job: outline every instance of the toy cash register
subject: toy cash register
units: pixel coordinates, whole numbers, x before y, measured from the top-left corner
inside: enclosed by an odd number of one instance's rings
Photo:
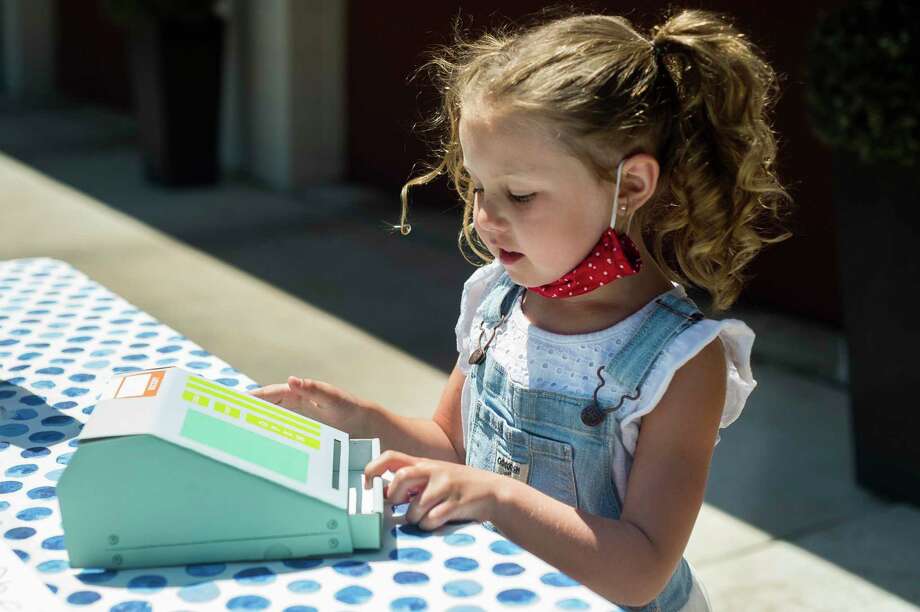
[[[384,485],[378,476],[369,490],[363,488],[363,468],[380,453],[379,439],[349,439],[348,434],[253,396],[243,394],[179,368],[171,367],[114,376],[107,384],[92,415],[79,435],[80,444],[56,486],[71,567],[127,568],[225,561],[264,560],[349,553],[356,549],[379,549],[381,542]]]

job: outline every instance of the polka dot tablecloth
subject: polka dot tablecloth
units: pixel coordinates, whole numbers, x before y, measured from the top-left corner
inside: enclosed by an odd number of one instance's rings
[[[69,567],[55,486],[78,444],[78,433],[93,411],[100,386],[110,375],[175,364],[238,390],[259,386],[252,380],[60,260],[38,258],[0,262],[0,510],[4,541],[57,597],[62,606],[116,612],[200,610],[282,610],[286,612],[352,609],[405,611],[434,610],[470,611],[515,608],[575,610],[617,610],[621,609],[479,523],[454,524],[429,533],[402,521],[403,507],[387,508],[383,549],[369,554],[277,561],[215,563],[118,571]]]

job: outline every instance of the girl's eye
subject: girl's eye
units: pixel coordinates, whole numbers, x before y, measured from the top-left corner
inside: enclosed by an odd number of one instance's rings
[[[535,197],[535,194],[530,194],[522,196],[515,195],[508,192],[508,196],[513,200],[517,202],[524,203],[529,201]]]
[[[534,198],[535,194],[522,195],[522,196],[517,195],[507,192],[508,198],[516,202],[520,203],[524,203],[528,202]],[[483,193],[485,189],[481,188],[474,188],[473,193]]]

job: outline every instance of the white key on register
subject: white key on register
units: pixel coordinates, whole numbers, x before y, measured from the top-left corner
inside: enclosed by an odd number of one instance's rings
[[[363,472],[360,476],[360,486],[349,487],[348,510],[349,514],[369,514],[373,512],[373,489],[364,490],[365,478]],[[357,509],[360,505],[360,510]]]
[[[363,472],[360,475],[360,485],[353,486],[349,487],[348,502],[348,514],[369,514],[374,512],[373,503],[373,489],[364,489],[366,481]],[[392,481],[394,473],[388,469],[381,477],[385,485]],[[357,510],[360,506],[360,511]]]

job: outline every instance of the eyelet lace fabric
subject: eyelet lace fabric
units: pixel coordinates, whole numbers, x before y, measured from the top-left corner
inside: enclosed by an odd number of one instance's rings
[[[607,363],[623,346],[654,307],[654,299],[639,310],[608,328],[586,334],[562,335],[549,332],[532,324],[523,313],[518,297],[504,326],[498,329],[489,350],[493,357],[505,370],[513,382],[531,389],[584,397],[590,400],[598,383],[596,372],[599,366]],[[623,447],[632,456],[635,452],[642,417],[652,411],[664,394],[675,372],[718,335],[725,349],[727,369],[726,399],[720,427],[725,428],[740,416],[747,398],[757,384],[751,373],[750,358],[755,333],[743,322],[737,319],[704,319],[675,337],[654,364],[643,384],[641,398],[625,401],[620,428]],[[502,272],[501,264],[494,262],[475,271],[465,283],[461,299],[460,315],[456,327],[458,362],[464,374],[469,372],[468,358],[478,339],[481,319],[475,311]],[[621,495],[625,497],[628,465],[620,461],[614,468],[614,480]],[[606,385],[597,393],[601,405],[611,405],[620,399],[612,385]],[[462,391],[461,405],[465,440],[469,408],[468,380]],[[684,288],[676,284],[670,292],[685,296]]]

